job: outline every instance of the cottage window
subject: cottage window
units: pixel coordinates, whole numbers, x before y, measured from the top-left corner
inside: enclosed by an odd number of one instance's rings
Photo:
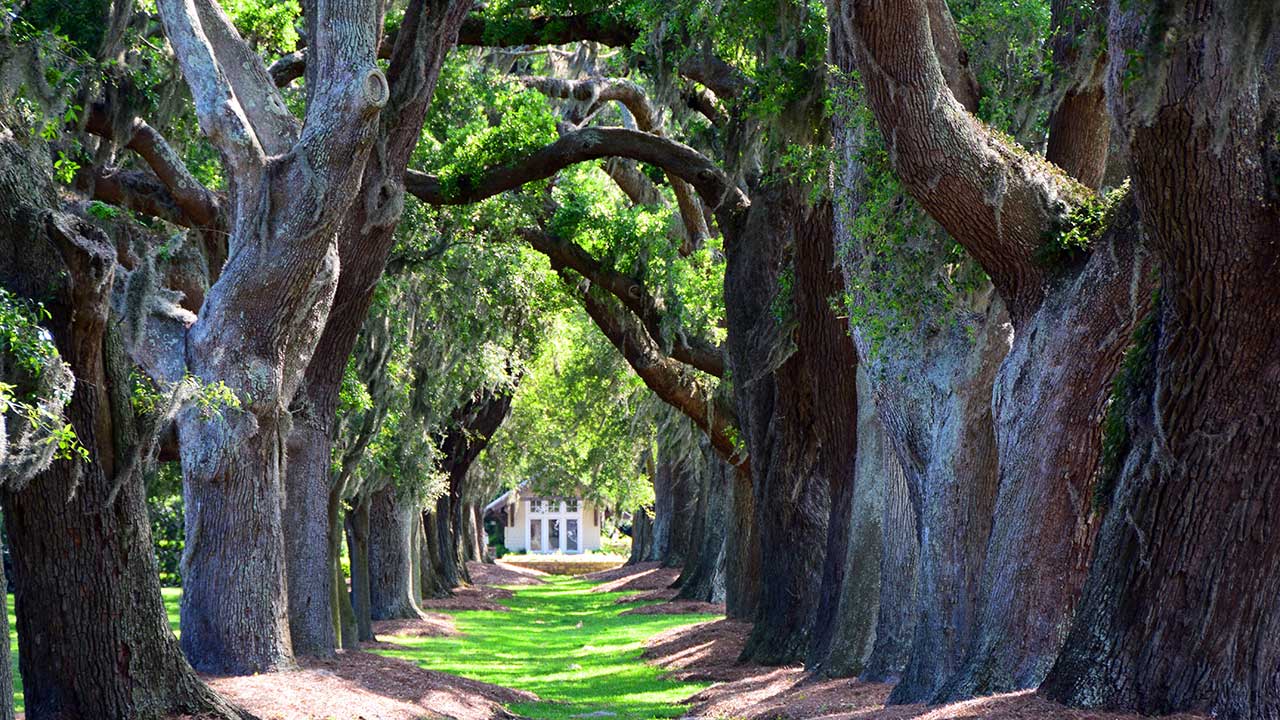
[[[530,511],[535,513],[539,513],[543,512],[543,501],[540,499],[530,500]]]
[[[577,512],[578,510],[579,502],[577,498],[573,498],[566,501],[566,512]]]
[[[569,552],[578,552],[580,548],[579,541],[579,523],[577,519],[566,519],[566,532],[565,549]]]
[[[528,544],[530,552],[538,552],[542,550],[542,519],[531,519],[529,522],[529,533]]]

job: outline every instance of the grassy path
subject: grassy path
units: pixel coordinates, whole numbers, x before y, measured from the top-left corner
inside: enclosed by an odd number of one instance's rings
[[[616,605],[620,593],[591,593],[591,582],[553,576],[547,584],[512,588],[516,597],[503,601],[511,612],[452,611],[462,635],[436,638],[382,637],[397,648],[377,652],[415,662],[422,667],[536,693],[544,702],[511,706],[513,712],[531,718],[556,719],[586,716],[624,720],[677,717],[683,709],[676,703],[706,686],[665,680],[639,658],[644,640],[660,632],[714,617],[691,615],[620,615],[636,605]],[[23,710],[23,695],[17,667],[17,645],[11,595],[8,604],[17,711]],[[164,588],[164,598],[171,625],[177,633],[180,589]]]
[[[552,577],[548,584],[513,588],[516,597],[502,601],[511,612],[453,611],[461,636],[432,638],[386,637],[397,649],[378,652],[418,663],[422,667],[536,693],[544,702],[513,705],[511,711],[530,718],[557,719],[587,716],[627,720],[678,717],[683,709],[676,703],[706,686],[665,680],[639,658],[644,640],[659,632],[709,619],[714,616],[620,615],[635,605],[617,605],[618,593],[591,593],[591,584],[582,580]]]

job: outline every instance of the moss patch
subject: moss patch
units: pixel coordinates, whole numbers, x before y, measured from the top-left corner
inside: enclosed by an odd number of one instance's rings
[[[1046,268],[1058,268],[1070,265],[1083,258],[1113,223],[1118,209],[1130,195],[1128,181],[1102,196],[1093,195],[1075,207],[1047,233],[1042,244],[1035,253],[1035,261]]]

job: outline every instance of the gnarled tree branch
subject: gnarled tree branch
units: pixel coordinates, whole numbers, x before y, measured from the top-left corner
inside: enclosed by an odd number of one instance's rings
[[[708,437],[717,453],[729,463],[745,469],[747,461],[735,446],[734,438],[737,434],[737,419],[729,405],[687,370],[684,365],[664,355],[649,335],[638,327],[629,313],[594,295],[586,284],[579,282],[569,270],[553,261],[553,265],[568,286],[568,290],[581,304],[593,321],[648,387],[662,399],[690,418]]]
[[[1043,270],[1034,260],[1035,253],[1054,226],[1072,206],[1082,202],[1089,193],[1050,164],[990,130],[965,109],[946,82],[931,29],[929,3],[937,0],[845,0],[838,2],[831,23],[852,34],[857,62],[872,110],[889,146],[889,154],[905,188],[987,271],[1008,306],[1015,324],[1028,317],[1042,299]]]
[[[606,290],[637,316],[652,339],[662,347],[670,346],[670,357],[717,377],[722,377],[725,369],[723,351],[702,338],[684,336],[672,338],[663,330],[662,317],[665,310],[664,303],[650,294],[640,281],[605,266],[578,244],[540,229],[530,229],[520,234],[535,249],[547,256],[555,267],[569,267],[594,284]]]
[[[561,138],[521,159],[489,170],[480,176],[459,178],[456,189],[446,190],[439,177],[411,170],[406,174],[406,190],[425,202],[440,205],[455,205],[472,203],[553,175],[560,170],[576,163],[612,157],[625,157],[657,165],[689,182],[716,212],[740,213],[750,205],[747,197],[712,161],[686,145],[647,133],[619,128],[586,128],[565,134]]]
[[[126,129],[123,137],[116,137],[110,119],[110,113],[104,104],[95,103],[90,108],[85,129],[89,132],[111,140],[137,153],[155,173],[154,179],[162,183],[168,195],[164,204],[174,207],[184,216],[178,224],[186,226],[212,226],[220,223],[221,208],[218,196],[203,185],[192,175],[178,155],[159,132],[140,118],[134,118]],[[141,189],[143,181],[140,177],[133,185],[137,189]],[[172,222],[172,217],[164,217]]]

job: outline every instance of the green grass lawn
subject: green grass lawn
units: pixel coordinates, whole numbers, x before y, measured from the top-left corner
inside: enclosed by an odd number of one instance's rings
[[[513,588],[516,597],[501,602],[511,608],[510,612],[454,611],[461,636],[432,638],[384,637],[398,648],[377,652],[415,662],[424,667],[536,693],[545,702],[516,704],[509,709],[529,718],[559,719],[599,712],[610,713],[619,720],[641,720],[676,717],[683,711],[678,702],[707,686],[661,679],[659,671],[639,659],[643,641],[658,632],[706,620],[713,616],[620,615],[634,605],[616,605],[618,593],[590,593],[590,582],[554,576],[546,585]]]
[[[18,642],[15,630],[15,623],[13,595],[9,594],[7,598],[7,609],[10,634],[10,650],[15,693],[15,707],[18,712],[24,711],[24,698],[18,666]],[[171,627],[176,635],[179,625],[179,605],[181,594],[181,590],[177,588],[162,588],[166,610]]]
[[[505,601],[511,612],[454,611],[461,636],[433,638],[383,637],[398,647],[377,652],[415,662],[424,668],[451,673],[499,685],[532,691],[545,701],[513,705],[512,712],[532,718],[557,719],[603,711],[620,720],[641,720],[676,717],[682,712],[678,702],[706,685],[664,680],[639,658],[643,641],[658,632],[705,620],[713,616],[620,615],[634,605],[616,605],[617,593],[590,593],[591,583],[576,579],[553,576],[546,585],[513,588],[516,597]],[[162,590],[171,626],[177,632],[181,590],[169,587]],[[23,710],[23,694],[17,668],[17,637],[12,631],[10,637],[18,712]],[[8,599],[10,629],[14,627],[12,595]]]

